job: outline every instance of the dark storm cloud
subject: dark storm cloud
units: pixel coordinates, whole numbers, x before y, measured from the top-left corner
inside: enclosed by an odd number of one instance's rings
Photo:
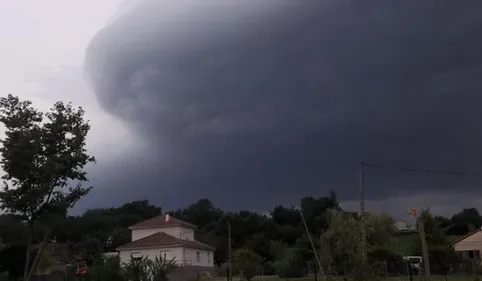
[[[476,171],[481,169],[482,117],[482,1],[400,1],[242,0],[167,1],[143,0],[128,13],[124,13],[94,37],[87,51],[86,69],[99,102],[104,109],[129,123],[150,148],[137,160],[127,158],[112,170],[121,172],[98,181],[106,188],[117,189],[120,200],[145,197],[167,206],[180,206],[201,197],[208,197],[223,208],[267,208],[278,202],[294,203],[301,196],[323,194],[333,187],[342,199],[356,198],[357,166],[360,160],[406,166]],[[370,197],[375,199],[433,189],[473,188],[481,182],[444,177],[431,177],[369,170]]]

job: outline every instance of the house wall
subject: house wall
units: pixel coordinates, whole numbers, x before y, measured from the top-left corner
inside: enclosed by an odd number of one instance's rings
[[[214,266],[213,257],[214,252],[212,251],[203,250],[191,249],[184,249],[184,258],[186,261],[188,265],[203,267],[212,267]],[[198,257],[198,252],[199,254],[199,260]]]
[[[131,241],[135,241],[143,238],[158,232],[163,232],[172,236],[185,240],[194,240],[194,230],[188,228],[178,227],[162,227],[158,228],[136,229],[131,230]]]
[[[218,280],[224,280],[222,279],[216,278],[219,274],[219,269],[214,267],[213,268],[199,267],[192,266],[188,267],[180,267],[176,268],[170,272],[167,277],[169,281],[179,281],[194,280],[198,280],[200,274],[201,276],[207,272],[211,275],[213,279]],[[207,279],[203,279],[201,280],[205,280]]]
[[[187,249],[180,247],[174,248],[163,248],[153,249],[131,250],[123,250],[119,252],[119,257],[121,265],[130,261],[132,254],[146,257],[149,259],[154,260],[156,256],[160,256],[164,257],[164,253],[167,259],[175,259],[177,265],[181,266],[182,265],[188,266],[203,267],[211,268],[214,267],[213,257],[214,253],[213,251],[200,250],[192,249]],[[198,251],[199,253],[199,261],[198,258]]]
[[[184,260],[183,255],[183,249],[179,247],[175,248],[163,248],[153,249],[123,250],[119,252],[119,257],[121,265],[130,261],[132,254],[136,255],[140,255],[149,259],[154,260],[156,256],[160,256],[164,257],[165,253],[166,259],[170,259],[175,258],[177,265],[182,265]]]
[[[406,222],[402,221],[395,221],[395,228],[400,231],[410,230],[410,224],[409,226]]]
[[[482,252],[482,232],[480,231],[479,231],[471,235],[460,241],[454,245],[454,251],[458,252],[469,251],[478,250]]]
[[[179,236],[178,238],[185,240],[194,241],[194,231],[193,229],[185,228],[181,227],[179,230]]]

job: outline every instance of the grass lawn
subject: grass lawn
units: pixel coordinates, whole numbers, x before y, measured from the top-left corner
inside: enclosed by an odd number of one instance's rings
[[[472,281],[474,280],[473,276],[465,275],[453,275],[451,276],[447,276],[447,278],[444,276],[432,276],[431,281]],[[255,281],[286,281],[284,280],[291,281],[315,281],[314,277],[297,278],[289,279],[283,279],[276,276],[259,276],[252,279]],[[397,281],[408,281],[410,277],[406,276],[402,276],[400,277],[391,277],[379,279],[376,280]],[[413,276],[413,281],[422,281],[421,276]],[[344,281],[343,277],[336,277],[331,280],[339,281]],[[318,281],[323,281],[323,277],[318,277]],[[352,279],[347,278],[348,281]]]

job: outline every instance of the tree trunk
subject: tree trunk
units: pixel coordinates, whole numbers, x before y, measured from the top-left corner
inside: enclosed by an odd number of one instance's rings
[[[30,256],[32,245],[34,230],[33,226],[33,222],[31,219],[28,223],[29,227],[28,239],[26,249],[26,259],[24,269],[23,280],[25,281],[27,280],[30,264]]]
[[[39,260],[46,245],[50,232],[50,228],[48,228],[46,233],[43,239],[39,249],[36,255],[34,261],[33,259],[32,265],[29,271],[26,279],[23,280],[25,281],[29,281],[34,272],[35,271]]]

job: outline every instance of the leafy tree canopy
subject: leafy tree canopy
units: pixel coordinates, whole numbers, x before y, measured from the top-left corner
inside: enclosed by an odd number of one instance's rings
[[[24,276],[24,280],[28,280],[35,267],[36,258],[29,275],[30,263],[30,254],[35,228],[35,222],[43,218],[46,222],[59,215],[65,216],[68,209],[89,192],[90,187],[83,187],[82,183],[87,181],[87,175],[84,169],[87,164],[95,161],[95,158],[87,154],[85,147],[87,134],[90,128],[90,124],[83,119],[84,113],[82,108],[73,108],[71,104],[65,104],[58,101],[48,112],[42,112],[32,106],[31,101],[23,101],[12,95],[0,99],[0,121],[5,125],[5,136],[1,141],[0,153],[1,157],[0,165],[5,173],[2,177],[5,192],[2,196],[1,208],[9,214],[15,215],[27,222],[28,230],[27,249]],[[41,257],[42,245],[37,256]],[[43,240],[47,241],[48,231]]]

